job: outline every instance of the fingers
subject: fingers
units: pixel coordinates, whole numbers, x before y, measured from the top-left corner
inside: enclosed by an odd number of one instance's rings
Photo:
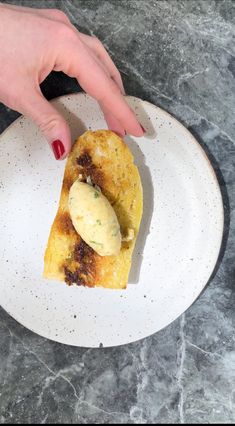
[[[100,104],[103,110],[106,115],[111,113],[116,120],[119,124],[126,132],[135,136],[142,136],[144,133],[133,112],[126,102],[124,98],[117,87],[115,83],[97,66],[94,73],[95,79],[91,76],[87,75],[86,69],[81,69],[78,77],[78,81],[85,91],[96,99]],[[109,125],[113,124],[110,121]]]
[[[91,54],[104,70],[107,74],[116,84],[122,94],[125,95],[125,91],[120,73],[111,59],[109,55],[100,41],[95,37],[91,37],[81,33],[79,33],[79,36],[89,49]],[[102,102],[98,102],[102,110],[109,129],[117,133],[121,137],[123,137],[127,134],[124,128],[118,120],[105,106]]]
[[[79,36],[83,41],[97,56],[104,64],[109,72],[109,73],[111,77],[116,83],[120,89],[122,94],[125,95],[125,91],[120,73],[111,58],[101,42],[95,37],[91,37],[81,33],[79,33]]]
[[[114,63],[110,57],[108,53],[100,41],[95,37],[91,37],[81,33],[79,33],[79,36],[86,45],[90,50],[92,55],[95,59],[109,76],[117,85],[123,95],[125,95],[125,91],[120,73],[119,72]],[[120,123],[116,117],[108,110],[102,102],[98,102],[102,110],[109,129],[117,133],[120,137],[124,137],[126,134],[124,127]]]
[[[25,8],[21,10],[22,14],[31,13],[41,15],[50,20],[49,25],[47,21],[44,29],[47,35],[46,39],[48,43],[42,47],[42,54],[35,66],[34,71],[37,75],[34,75],[34,81],[39,82],[53,69],[57,71],[63,71],[70,76],[76,78],[83,89],[98,101],[103,110],[109,127],[120,134],[128,133],[137,136],[141,136],[145,133],[134,113],[127,103],[123,96],[124,90],[121,77],[116,67],[103,46],[97,39],[82,35],[73,27],[64,13],[58,10],[33,10]],[[64,158],[70,149],[71,144],[69,130],[67,125],[64,120],[58,113],[43,97],[37,87],[27,98],[27,105],[24,106],[24,110],[17,108],[20,111],[31,117],[39,126],[53,148],[56,140],[60,152],[56,154],[56,157]],[[41,58],[44,58],[44,64],[41,64]]]
[[[44,98],[39,89],[34,89],[36,90],[31,90],[29,97],[25,99],[23,107],[19,109],[24,114],[32,119],[39,128],[44,136],[48,142],[53,152],[56,159],[61,160],[65,158],[70,151],[71,147],[71,137],[69,128],[65,120],[51,104]]]
[[[126,132],[122,125],[120,123],[113,114],[109,111],[100,103],[100,106],[104,114],[104,116],[108,126],[108,128],[120,136],[120,137],[124,137],[126,134]]]
[[[84,90],[98,101],[102,106],[107,114],[108,110],[126,131],[126,132],[135,136],[143,136],[144,132],[134,113],[131,109],[122,95],[117,85],[90,54],[85,44],[76,37],[76,40],[74,39],[64,43],[64,45],[60,45],[60,49],[58,55],[59,69],[71,76],[77,78],[79,83]]]

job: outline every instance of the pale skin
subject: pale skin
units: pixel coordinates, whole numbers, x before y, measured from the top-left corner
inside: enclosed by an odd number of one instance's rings
[[[62,11],[53,9],[36,9],[14,6],[0,3],[0,102],[32,119],[40,129],[54,152],[56,159],[61,160],[67,156],[71,148],[71,138],[68,124],[52,105],[43,96],[39,86],[52,71],[62,71],[69,76],[77,79],[83,90],[97,100],[103,112],[109,128],[123,137],[126,133],[136,136],[142,136],[145,131],[126,102],[124,88],[120,74],[112,60],[102,44],[97,38],[88,36],[79,32],[71,23],[66,15]]]

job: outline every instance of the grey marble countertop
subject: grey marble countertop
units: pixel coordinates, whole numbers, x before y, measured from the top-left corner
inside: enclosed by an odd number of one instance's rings
[[[179,319],[158,334],[143,341],[123,347],[112,349],[90,350],[68,347],[48,341],[29,332],[0,310],[0,423],[100,423],[233,423],[235,419],[235,259],[235,89],[235,2],[228,0],[221,1],[205,0],[196,1],[188,0],[171,1],[141,0],[101,0],[27,1],[14,1],[14,3],[42,7],[55,7],[63,9],[80,30],[97,35],[104,43],[121,70],[128,93],[145,99],[169,111],[189,128],[206,150],[216,170],[224,198],[225,212],[225,234],[221,256],[212,280],[195,304]],[[43,91],[48,98],[79,90],[75,82],[60,74],[53,74],[43,85]],[[0,133],[16,118],[17,114],[0,105]]]

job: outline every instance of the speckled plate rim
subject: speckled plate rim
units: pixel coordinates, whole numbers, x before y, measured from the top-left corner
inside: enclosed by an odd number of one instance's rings
[[[100,346],[102,348],[107,348],[118,347],[141,341],[146,338],[148,338],[170,326],[175,321],[187,312],[190,308],[199,298],[205,289],[214,273],[220,255],[224,233],[224,225],[225,217],[224,212],[223,199],[219,183],[214,169],[205,151],[198,141],[180,121],[172,115],[163,109],[155,105],[148,101],[132,96],[125,96],[129,99],[138,99],[142,103],[148,105],[152,108],[156,109],[156,111],[160,111],[166,118],[176,123],[188,136],[190,140],[200,151],[206,161],[211,173],[211,175],[217,188],[219,199],[218,203],[220,204],[219,208],[220,212],[220,239],[218,242],[218,250],[213,262],[213,267],[208,272],[208,277],[204,284],[201,287],[201,289],[196,296],[181,313],[177,313],[168,324],[162,327],[155,332],[148,334],[144,337],[120,344]],[[25,326],[17,317],[17,315],[13,314],[0,303],[0,305],[4,311],[22,326],[39,336],[54,342],[68,346],[91,348],[99,348],[99,346],[80,346],[70,343],[63,342],[58,339],[47,336],[35,330],[33,326]],[[84,96],[84,92],[78,92],[76,93],[72,93],[56,97],[50,100],[52,103],[68,97],[73,97]],[[16,119],[0,134],[0,144],[2,138],[8,131],[12,127],[22,118],[22,114]]]

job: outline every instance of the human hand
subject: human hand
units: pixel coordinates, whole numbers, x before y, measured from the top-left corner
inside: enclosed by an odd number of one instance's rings
[[[137,136],[143,136],[144,130],[137,120],[134,113],[125,101],[123,84],[120,74],[101,42],[97,39],[78,32],[70,22],[68,18],[62,11],[51,9],[36,9],[0,4],[0,19],[1,23],[0,30],[0,101],[9,107],[29,117],[37,124],[52,148],[56,159],[65,159],[71,148],[71,139],[69,127],[64,119],[48,101],[44,98],[40,89],[40,85],[51,71],[62,71],[71,77],[75,77],[84,90],[98,101],[102,109],[109,128],[122,136],[128,133]]]

